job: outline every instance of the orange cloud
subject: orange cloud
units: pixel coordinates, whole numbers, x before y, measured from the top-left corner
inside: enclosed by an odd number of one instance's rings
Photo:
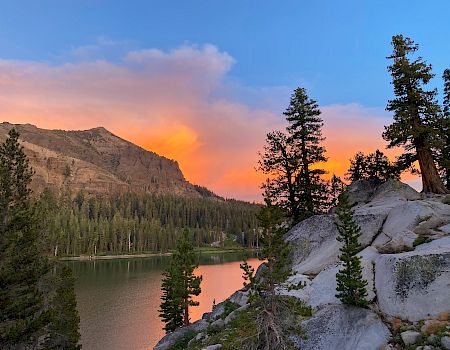
[[[122,137],[148,149],[178,161],[181,168],[188,180],[209,187],[220,195],[252,200],[260,198],[259,185],[265,176],[254,171],[257,160],[257,152],[262,148],[266,133],[271,130],[282,128],[284,123],[282,115],[266,108],[255,108],[222,93],[231,87],[224,81],[235,60],[231,56],[211,45],[199,46],[185,46],[166,52],[154,49],[128,52],[119,63],[98,60],[52,65],[44,63],[0,60],[0,116],[2,120],[18,123],[31,123],[44,128],[81,129],[103,126]],[[358,150],[367,151],[384,147],[381,137],[382,126],[389,120],[383,111],[355,105],[323,106],[324,130],[329,159],[327,169],[341,175],[347,167],[347,159]],[[258,90],[251,88],[252,100],[257,99]],[[262,100],[271,94],[265,89],[261,89]],[[276,88],[276,96],[281,94]]]

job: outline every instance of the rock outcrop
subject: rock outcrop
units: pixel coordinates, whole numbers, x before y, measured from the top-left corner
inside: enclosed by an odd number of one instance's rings
[[[296,342],[301,350],[356,350],[366,350],[379,349],[389,341],[390,336],[390,332],[388,328],[375,313],[369,310],[365,309],[340,305],[328,305],[318,309],[316,313],[308,320],[303,322],[302,327],[306,335],[305,339],[298,338]]]
[[[384,183],[373,181],[358,181],[349,188],[349,197],[353,204],[354,216],[361,228],[360,242],[363,248],[360,253],[363,276],[367,283],[369,309],[343,306],[336,297],[336,274],[340,269],[339,254],[340,244],[336,239],[338,233],[334,220],[333,210],[328,214],[314,216],[297,224],[284,237],[293,244],[293,274],[278,292],[301,300],[314,309],[312,317],[300,323],[306,337],[295,337],[295,343],[302,349],[326,350],[330,349],[367,350],[390,349],[430,349],[447,348],[450,327],[450,196],[427,196],[398,181],[388,181]],[[242,308],[247,301],[243,292],[232,295]]]

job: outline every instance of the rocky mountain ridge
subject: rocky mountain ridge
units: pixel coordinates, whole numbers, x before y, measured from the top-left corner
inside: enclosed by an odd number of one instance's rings
[[[312,316],[299,322],[304,334],[293,339],[298,348],[304,350],[375,350],[412,349],[417,350],[450,349],[450,196],[420,194],[407,185],[397,181],[377,182],[359,181],[349,186],[349,198],[353,202],[354,216],[361,228],[360,242],[363,248],[360,253],[363,276],[367,281],[368,297],[370,304],[369,309],[345,306],[336,297],[336,273],[340,270],[339,255],[340,243],[336,239],[338,233],[334,220],[333,210],[328,214],[314,216],[297,224],[286,234],[285,239],[291,242],[293,247],[293,273],[279,293],[299,299],[314,310]],[[231,319],[248,307],[245,289],[232,294],[229,300],[241,306],[223,320],[217,316],[224,312],[223,304],[219,304],[212,313],[189,327],[196,332],[195,342],[205,344],[202,349],[222,349],[222,344],[209,344],[207,331],[212,323],[226,328]],[[175,340],[187,332],[188,326],[165,337],[155,346],[157,350],[170,349]],[[299,288],[288,288],[295,285]]]
[[[0,143],[5,140],[10,129],[14,127],[20,134],[20,139],[32,166],[35,171],[32,187],[36,192],[40,192],[43,188],[48,187],[60,191],[69,189],[73,194],[81,190],[89,194],[107,194],[130,191],[135,192],[167,193],[178,195],[215,197],[213,193],[202,187],[191,184],[185,178],[179,167],[177,162],[146,150],[113,134],[102,127],[79,131],[52,130],[42,129],[30,124],[11,124],[3,121],[0,125]]]

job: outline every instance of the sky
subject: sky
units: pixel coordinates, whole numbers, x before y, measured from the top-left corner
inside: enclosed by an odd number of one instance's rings
[[[420,53],[432,66],[436,76],[429,88],[440,88],[443,69],[450,67],[449,22],[450,2],[446,0],[424,2],[415,0],[387,1],[344,0],[298,1],[195,0],[133,1],[74,0],[0,1],[0,120],[16,123],[30,123],[42,128],[63,129],[85,129],[100,126],[147,149],[177,160],[188,181],[206,186],[222,196],[250,200],[260,200],[259,185],[266,176],[254,170],[267,132],[285,127],[283,114],[293,90],[299,86],[306,88],[309,95],[319,103],[324,123],[328,161],[324,166],[331,173],[343,175],[348,167],[348,159],[359,150],[367,152],[386,147],[380,133],[393,117],[384,109],[392,93],[386,58],[391,52],[390,40],[393,34],[405,34],[420,44]],[[417,187],[419,180],[406,176],[407,181]],[[388,150],[392,158],[399,150]]]

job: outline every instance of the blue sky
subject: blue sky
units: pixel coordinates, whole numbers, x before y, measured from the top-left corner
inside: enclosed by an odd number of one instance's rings
[[[329,172],[344,175],[349,159],[357,151],[369,152],[386,146],[380,135],[392,117],[384,108],[392,93],[387,67],[391,36],[400,33],[410,37],[420,44],[420,53],[433,67],[437,76],[430,85],[440,88],[443,69],[450,68],[450,0],[427,1],[328,1],[247,1],[243,0],[211,1],[130,1],[76,0],[0,1],[0,118],[11,122],[30,123],[46,128],[83,129],[102,125],[119,135],[148,149],[177,160],[188,180],[207,186],[223,196],[258,200],[263,174],[255,175],[257,152],[263,145],[266,132],[284,126],[283,113],[293,88],[300,86],[307,88],[309,95],[318,101],[323,113]]]
[[[390,37],[398,32],[410,36],[421,45],[421,53],[435,68],[435,73],[440,75],[444,68],[450,65],[449,25],[450,2],[446,0],[425,2],[413,0],[407,1],[245,1],[241,0],[213,1],[148,1],[56,0],[26,1],[1,1],[0,24],[0,58],[55,62],[74,59],[66,56],[68,52],[77,47],[94,44],[100,39],[132,48],[157,48],[165,50],[187,43],[196,44],[211,43],[237,60],[228,78],[241,81],[250,86],[281,86],[294,87],[300,84],[306,86],[321,103],[327,104],[356,102],[368,106],[383,106],[390,93],[386,56],[390,53]],[[117,52],[111,47],[102,54],[104,58],[115,59]]]

